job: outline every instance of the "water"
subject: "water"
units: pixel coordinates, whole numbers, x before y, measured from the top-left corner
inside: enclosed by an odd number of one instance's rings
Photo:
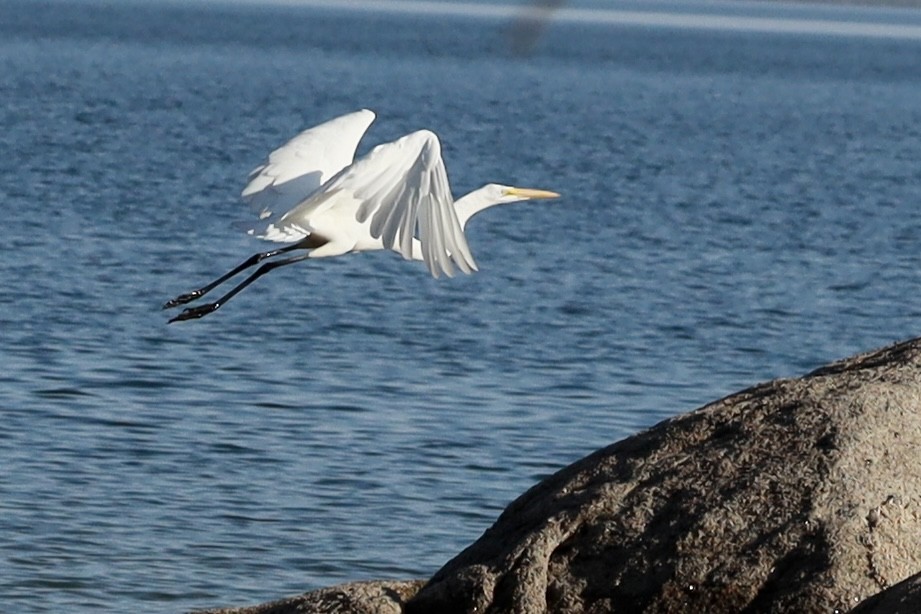
[[[5,221],[0,237],[0,412],[0,611],[177,612],[196,607],[256,602],[350,579],[425,577],[485,530],[512,499],[552,471],[629,434],[759,381],[802,373],[834,359],[919,334],[921,227],[921,41],[816,34],[792,35],[557,22],[527,58],[508,53],[507,22],[489,18],[218,5],[49,3],[0,0],[0,189]],[[263,245],[234,229],[247,212],[236,199],[248,170],[299,128],[367,105],[379,114],[360,150],[424,126],[439,133],[456,193],[497,181],[560,191],[560,201],[495,209],[470,223],[469,236],[480,274],[435,282],[421,266],[388,254],[369,254],[279,269],[205,320],[167,326],[162,302],[223,272]],[[864,19],[873,12],[828,8],[831,17]]]

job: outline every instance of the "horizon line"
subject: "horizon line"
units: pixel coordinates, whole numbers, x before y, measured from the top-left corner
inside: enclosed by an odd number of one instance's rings
[[[806,34],[914,40],[921,40],[921,25],[874,21],[868,22],[806,17],[774,17],[727,15],[671,11],[579,8],[555,8],[507,4],[494,5],[469,2],[443,2],[428,0],[280,0],[218,0],[238,4],[264,4],[357,11],[528,20],[533,20],[549,24],[553,22],[674,28],[679,29],[726,31],[784,34]]]

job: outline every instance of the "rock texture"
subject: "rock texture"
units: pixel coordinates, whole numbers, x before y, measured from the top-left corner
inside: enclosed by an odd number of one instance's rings
[[[863,599],[921,570],[921,341],[912,341],[830,365],[803,378],[775,381],[751,388],[599,451],[542,482],[514,502],[484,536],[441,569],[407,607],[408,612],[814,612],[848,611]]]
[[[875,595],[864,601],[856,608],[851,611],[852,614],[918,614],[921,610],[921,572],[882,592]]]
[[[223,608],[197,611],[196,614],[300,614],[304,613],[319,614],[400,614],[407,599],[417,592],[425,580],[414,581],[383,581],[355,582],[321,589],[296,596],[254,606],[234,608]]]
[[[768,382],[675,418],[597,452],[551,476],[514,501],[484,535],[436,573],[420,591],[417,583],[402,584],[406,590],[379,607],[376,600],[387,596],[387,582],[374,597],[361,597],[338,610],[296,607],[221,611],[260,614],[309,611],[422,613],[653,612],[845,612],[860,604],[861,614],[920,610],[885,610],[893,603],[919,604],[919,579],[894,586],[921,570],[921,340],[913,340],[829,365],[801,378]]]

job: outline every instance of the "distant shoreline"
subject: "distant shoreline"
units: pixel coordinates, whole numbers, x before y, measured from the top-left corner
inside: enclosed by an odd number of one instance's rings
[[[846,6],[870,8],[921,8],[921,0],[884,0],[877,2],[868,2],[860,0],[777,0],[779,1],[794,4],[810,4],[834,6]],[[775,0],[764,0],[766,4]]]

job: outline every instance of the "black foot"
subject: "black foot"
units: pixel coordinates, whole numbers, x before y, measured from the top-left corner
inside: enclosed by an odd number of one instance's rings
[[[209,303],[192,308],[188,308],[184,310],[176,316],[170,319],[168,323],[172,323],[177,321],[181,321],[200,318],[215,311],[220,307],[220,303]]]
[[[194,290],[194,291],[181,295],[164,303],[162,309],[167,309],[188,303],[202,296],[204,294],[199,290]]]

